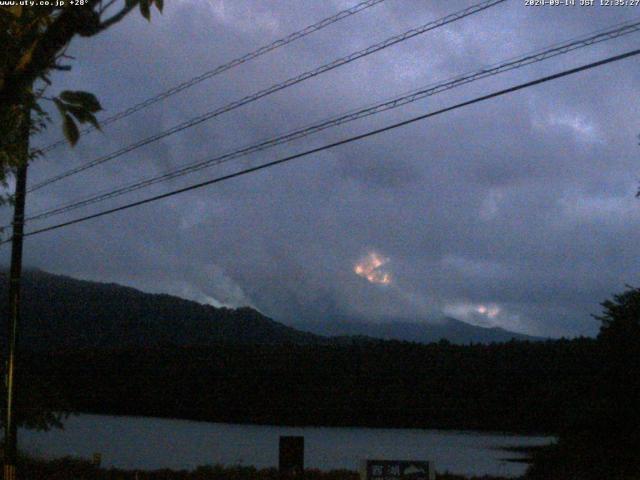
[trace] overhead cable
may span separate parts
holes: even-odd
[[[550,47],[527,54],[443,81],[381,103],[370,106],[300,129],[221,155],[205,160],[198,161],[159,175],[136,181],[115,189],[111,189],[40,212],[27,217],[26,221],[40,220],[123,195],[149,186],[221,164],[226,162],[316,133],[326,129],[408,104],[445,91],[485,78],[519,68],[601,42],[640,31],[640,19],[634,22],[630,22],[587,36],[557,44]]]
[[[640,55],[640,48],[628,52],[557,73],[501,90],[425,114],[418,116],[361,134],[322,146],[229,174],[198,183],[165,193],[92,214],[32,231],[24,234],[25,237],[31,236],[58,229],[122,211],[170,197],[251,173],[265,169],[316,153],[331,149],[339,146],[357,141],[429,118],[464,107],[491,99],[574,74],[635,56]],[[0,244],[8,243],[13,239],[9,238]]]
[[[101,127],[111,124],[135,113],[206,80],[263,55],[293,42],[337,22],[378,4],[386,0],[367,0],[320,21],[260,48],[203,73],[168,89],[109,117],[100,120]],[[38,150],[42,153],[46,153],[68,142],[62,139]],[[91,126],[80,131],[81,136],[97,129]]]
[[[158,133],[103,156],[44,180],[28,188],[27,192],[32,192],[71,176],[102,164],[149,144],[202,123],[206,121],[267,96],[344,65],[412,38],[487,9],[507,0],[487,0],[457,12],[394,36],[364,49],[345,56],[312,70],[306,72],[230,103],[224,106],[181,123],[165,131]]]

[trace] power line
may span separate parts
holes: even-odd
[[[163,132],[151,136],[122,148],[105,156],[93,160],[85,164],[44,180],[30,187],[27,192],[32,192],[58,181],[99,165],[166,137],[192,127],[215,117],[314,77],[409,39],[502,3],[507,0],[487,0],[462,10],[390,38],[366,48],[294,77],[242,98],[210,112],[201,115],[179,124]]]
[[[337,22],[378,4],[386,0],[367,0],[347,9],[341,11],[336,14],[304,28],[285,37],[279,39],[254,51],[239,57],[177,85],[100,121],[101,128],[133,114],[197,84],[233,68],[286,45]],[[41,153],[46,153],[68,142],[64,138],[40,149]],[[97,129],[91,126],[81,130],[80,134],[84,135]]]
[[[410,124],[454,110],[504,95],[573,74],[632,57],[640,54],[640,48],[619,55],[547,76],[482,96],[406,120],[332,143],[257,166],[195,184],[165,193],[82,217],[26,233],[25,237],[47,232],[107,215],[197,189],[278,165],[306,156],[366,138]],[[0,243],[0,245],[10,242],[11,238]]]
[[[635,21],[622,23],[588,36],[583,35],[576,40],[570,40],[527,54],[472,72],[460,75],[399,97],[345,114],[247,147],[206,160],[195,162],[172,171],[134,182],[116,189],[111,189],[29,216],[26,221],[39,220],[64,213],[144,188],[165,181],[230,161],[236,158],[260,151],[313,134],[328,128],[339,125],[395,108],[478,80],[519,68],[598,43],[640,31],[640,18]]]

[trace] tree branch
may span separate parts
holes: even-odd
[[[85,7],[74,7],[66,8],[53,22],[42,35],[32,52],[31,61],[19,68],[17,65],[7,73],[0,88],[0,111],[5,111],[13,106],[23,103],[25,95],[28,95],[28,89],[40,75],[50,69],[55,62],[56,56],[71,40],[75,35],[85,27],[95,14],[93,10],[99,0],[90,0]]]
[[[114,4],[115,4],[117,0],[110,0],[107,4],[103,6],[101,4],[100,13],[101,15],[109,8]]]
[[[98,28],[98,32],[102,31],[108,28],[121,20],[132,10],[137,6],[138,2],[136,1],[127,5],[119,12],[108,19],[101,22]],[[111,4],[116,0],[112,0]]]

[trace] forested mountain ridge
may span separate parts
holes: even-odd
[[[216,307],[165,294],[152,294],[115,284],[98,283],[52,274],[37,270],[25,270],[22,282],[22,319],[20,329],[20,343],[26,349],[38,351],[63,349],[180,346],[206,346],[216,344],[324,344],[328,343],[345,344],[376,342],[380,339],[430,343],[445,339],[456,344],[505,342],[512,340],[540,340],[498,328],[481,328],[450,318],[438,323],[423,323],[396,321],[380,324],[357,319],[328,318],[322,323],[291,322],[289,326],[274,320],[249,307],[233,309]],[[0,278],[0,302],[6,306],[7,277],[3,274]],[[0,309],[0,328],[4,328],[6,307]]]
[[[28,348],[21,360],[26,384],[41,386],[42,394],[24,403],[35,403],[51,410],[186,418],[211,421],[303,425],[339,425],[387,427],[482,429],[534,432],[557,432],[571,420],[578,407],[593,413],[599,393],[592,387],[602,375],[602,351],[593,338],[536,342],[521,341],[463,346],[445,342],[427,344],[377,340],[366,337],[322,337],[301,332],[269,319],[253,309],[220,309],[165,295],[152,295],[122,286],[81,281],[39,272],[26,272],[24,280],[24,309],[21,344]]]
[[[20,342],[25,348],[36,351],[78,348],[148,347],[176,345],[210,345],[216,343],[262,344],[287,343],[312,343],[324,341],[321,337],[293,329],[275,321],[248,307],[233,309],[215,307],[164,294],[151,294],[123,286],[85,281],[34,270],[24,272],[22,283],[22,314]],[[0,302],[6,306],[7,278],[4,274],[0,279]],[[6,324],[6,309],[2,307],[1,328]]]
[[[449,317],[427,322],[399,318],[387,319],[383,322],[369,322],[358,319],[342,318],[333,318],[329,321],[319,322],[298,322],[290,324],[298,329],[320,335],[333,337],[340,336],[365,336],[387,340],[408,341],[426,344],[436,342],[444,339],[456,344],[507,342],[511,340],[540,341],[545,339],[510,331],[497,327],[480,327]]]

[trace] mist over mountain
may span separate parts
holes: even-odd
[[[22,318],[20,328],[20,344],[29,350],[49,350],[78,348],[147,347],[176,345],[209,345],[217,343],[241,344],[246,343],[256,344],[309,343],[320,341],[320,337],[293,329],[275,321],[248,307],[233,309],[215,307],[164,294],[151,294],[119,285],[85,281],[34,270],[24,271],[22,286]],[[7,290],[7,278],[4,274],[0,280],[0,300],[6,306]],[[6,307],[2,311],[0,328],[6,328]]]
[[[219,308],[167,295],[150,294],[118,285],[83,281],[37,271],[24,272],[23,315],[20,327],[21,367],[32,385],[45,385],[47,391],[33,394],[30,403],[47,399],[46,409],[60,411],[60,405],[78,412],[117,415],[142,415],[218,422],[292,425],[364,426],[368,427],[482,429],[531,432],[555,432],[568,422],[577,402],[592,402],[589,389],[601,371],[602,358],[595,339],[496,342],[516,336],[509,332],[472,326],[452,319],[439,324],[370,324],[353,320],[345,333],[345,319],[327,318],[335,324],[330,337],[304,332],[275,321],[250,308]],[[0,283],[2,301],[6,301],[6,275]],[[402,334],[411,342],[391,340],[391,336]],[[444,336],[451,341],[420,344]],[[475,345],[454,345],[469,341]],[[390,340],[374,339],[377,334]]]
[[[404,319],[387,319],[383,322],[374,322],[353,318],[349,319],[341,318],[323,322],[315,321],[291,323],[294,328],[319,335],[330,336],[365,336],[387,340],[394,340],[415,342],[428,344],[445,339],[456,344],[506,342],[513,339],[535,341],[544,340],[542,338],[509,331],[498,327],[480,327],[449,317],[440,319],[422,322]]]
[[[380,339],[430,343],[445,339],[455,344],[503,342],[513,339],[532,340],[537,339],[497,328],[481,328],[450,318],[438,323],[418,323],[402,320],[383,323],[368,322],[358,319],[329,319],[324,322],[298,322],[288,326],[274,320],[249,307],[236,308],[219,308],[164,294],[151,294],[120,285],[85,281],[35,270],[26,270],[23,275],[22,288],[22,318],[20,326],[20,343],[24,348],[37,351],[82,348],[181,346],[206,346],[216,344],[283,344],[366,343]],[[7,290],[7,278],[4,274],[0,279],[0,301],[6,306]],[[0,328],[6,328],[6,308],[2,308]]]

